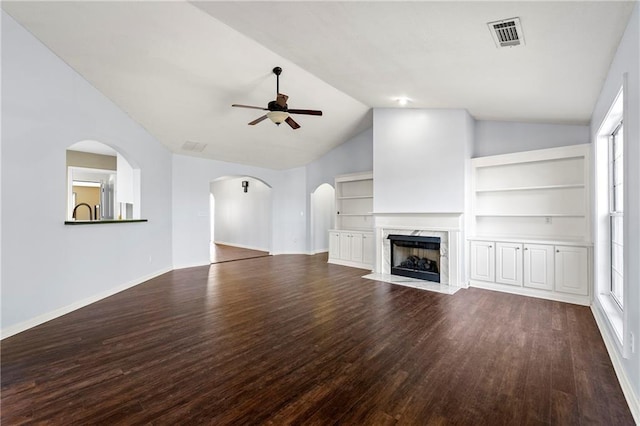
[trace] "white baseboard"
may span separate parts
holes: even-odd
[[[640,401],[635,393],[630,381],[625,372],[621,355],[617,348],[616,344],[614,340],[616,337],[611,335],[611,331],[607,324],[607,320],[597,306],[592,305],[591,309],[599,329],[613,365],[617,377],[633,417],[636,424],[640,424]]]
[[[469,286],[472,287],[513,294],[550,300],[587,306],[591,306],[591,301],[589,296],[574,295],[527,288],[480,281],[473,280],[469,280]]]
[[[91,304],[142,283],[172,270],[172,267],[167,267],[148,275],[128,282],[105,291],[78,301],[64,307],[42,314],[23,322],[4,328],[0,331],[0,340],[4,339],[66,314]]]

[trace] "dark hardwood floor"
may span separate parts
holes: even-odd
[[[247,249],[231,246],[220,244],[214,244],[213,246],[211,263],[219,263],[238,260],[250,259],[252,258],[269,256],[269,252]]]
[[[1,351],[1,424],[45,423],[60,425],[87,424],[237,424],[361,424],[454,424],[459,425],[578,424],[631,425],[633,421],[590,310],[585,307],[477,289],[462,290],[451,296],[359,278],[367,271],[327,264],[325,256],[281,255],[173,271],[104,300],[2,341]]]

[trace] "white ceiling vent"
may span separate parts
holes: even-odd
[[[504,47],[512,47],[525,44],[524,37],[519,18],[513,18],[487,23],[497,48]]]
[[[207,144],[198,143],[189,141],[188,141],[183,144],[182,149],[186,151],[197,152],[203,152],[203,151],[207,145]]]

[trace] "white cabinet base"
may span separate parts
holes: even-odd
[[[496,239],[492,241],[482,240],[470,240],[470,286],[485,289],[588,306],[591,302],[590,290],[591,284],[589,271],[590,259],[588,247],[568,244],[560,241],[543,244],[524,239],[517,241],[502,241]]]
[[[479,288],[513,294],[563,302],[586,306],[591,306],[591,301],[589,296],[574,295],[522,287],[517,287],[513,286],[482,281],[470,280],[469,282],[469,286]]]
[[[328,263],[370,270],[373,270],[374,249],[374,235],[370,232],[361,232],[350,230],[331,230],[329,233],[330,243],[330,247],[328,259]]]

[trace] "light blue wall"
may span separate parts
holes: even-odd
[[[324,183],[334,186],[334,179],[336,175],[368,171],[371,171],[373,167],[373,129],[369,128],[342,144],[338,146],[317,160],[314,161],[306,166],[307,180],[307,192],[311,193],[320,185]]]
[[[370,171],[373,169],[373,129],[369,128],[347,141],[333,149],[318,159],[306,165],[305,169],[306,173],[306,199],[307,211],[310,211],[310,196],[321,184],[325,183],[335,187],[335,176],[343,174]],[[309,220],[307,220],[306,227],[307,252],[313,252],[311,233],[311,225]]]
[[[155,274],[171,268],[171,155],[159,142],[6,14],[2,11],[2,192],[2,314],[1,321],[3,337],[51,318]],[[66,147],[85,139],[96,140],[114,147],[141,168],[141,215],[150,222],[105,225],[65,226],[67,198],[66,163]]]
[[[593,144],[596,140],[598,130],[623,83],[623,74],[627,74],[628,87],[625,93],[625,141],[624,152],[627,168],[625,175],[625,199],[624,203],[625,215],[624,233],[625,267],[625,280],[628,284],[626,300],[630,302],[625,305],[629,327],[626,338],[630,339],[631,332],[635,337],[635,351],[629,359],[622,359],[622,366],[635,394],[635,407],[639,407],[638,397],[640,396],[640,166],[640,93],[640,3],[636,3],[634,10],[610,68],[593,113],[591,123],[591,139]],[[613,330],[606,323],[603,332],[613,336]],[[595,305],[596,309],[603,309],[596,298]],[[621,356],[620,348],[616,347],[617,356]],[[636,416],[640,415],[636,410]]]
[[[473,158],[533,150],[588,143],[590,139],[589,126],[585,125],[544,124],[477,120],[475,124],[473,152]]]

